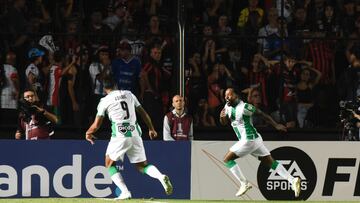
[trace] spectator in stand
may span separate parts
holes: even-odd
[[[250,67],[248,69],[244,68],[240,69],[246,77],[248,84],[248,88],[257,88],[261,92],[261,96],[263,104],[266,108],[269,108],[269,103],[272,103],[269,100],[268,96],[269,92],[268,87],[268,79],[272,73],[271,66],[277,62],[278,61],[270,61],[260,54],[255,54],[253,57]]]
[[[284,56],[284,61],[281,63],[277,73],[281,82],[280,85],[280,96],[279,100],[280,106],[279,113],[280,111],[280,119],[285,123],[287,128],[292,128],[296,127],[296,90],[296,80],[297,72],[295,68],[297,61],[293,58],[289,56]]]
[[[221,110],[221,104],[223,101],[223,95],[226,88],[233,85],[232,84],[234,79],[231,73],[223,63],[219,63],[215,64],[212,72],[208,77],[208,100],[209,108],[210,112],[213,116]]]
[[[305,48],[306,44],[310,41],[307,39],[302,39],[308,37],[312,36],[311,35],[310,30],[310,25],[307,18],[307,10],[303,7],[296,7],[294,11],[294,18],[292,22],[288,25],[289,36],[294,38],[290,40],[289,52],[290,50],[291,55],[295,56],[295,58],[299,59],[303,59],[305,54]]]
[[[49,14],[51,17],[52,25],[55,32],[63,32],[67,22],[73,15],[74,17],[74,0],[57,0],[59,1],[54,1],[50,3],[51,2],[44,1],[48,9]]]
[[[301,128],[305,127],[304,126],[304,122],[308,111],[314,104],[315,99],[314,98],[314,90],[316,86],[319,82],[321,78],[321,72],[313,68],[311,62],[307,63],[309,64],[303,66],[300,73],[300,80],[297,84],[297,90],[296,88],[297,94],[297,116],[298,126]]]
[[[239,31],[241,35],[246,36],[256,36],[258,33],[262,25],[258,23],[261,18],[262,18],[257,11],[253,11],[249,13],[248,19],[245,25]],[[250,40],[246,39],[242,41],[242,45],[241,45],[243,52],[243,57],[245,61],[250,61],[253,55],[258,52],[258,45],[255,38]]]
[[[340,26],[338,16],[336,15],[335,8],[332,4],[328,3],[325,6],[325,11],[323,19],[324,30],[323,30],[326,34],[327,37],[339,37],[341,34]]]
[[[60,89],[61,79],[68,71],[71,67],[72,63],[71,63],[65,68],[63,68],[63,67],[65,60],[64,56],[62,51],[58,51],[54,52],[52,57],[54,61],[50,61],[51,65],[49,73],[49,82],[47,90],[47,101],[46,105],[61,121],[59,105],[60,101],[59,95]]]
[[[99,48],[95,53],[96,58],[95,61],[90,64],[89,71],[91,80],[92,90],[92,94],[90,102],[91,102],[92,110],[93,111],[91,115],[93,117],[95,117],[97,104],[99,103],[100,99],[106,95],[106,94],[103,89],[103,86],[102,79],[106,77],[109,77],[111,73],[111,61],[109,48],[105,45],[104,46],[100,46]]]
[[[193,140],[193,121],[192,117],[188,114],[186,113],[185,108],[185,103],[184,98],[179,95],[175,95],[172,99],[172,105],[174,109],[166,114],[164,117],[163,128],[163,138],[165,141],[186,140]]]
[[[20,104],[20,110],[17,130],[15,134],[15,139],[20,139],[24,138],[27,140],[32,140],[49,139],[54,133],[51,125],[55,124],[59,121],[56,116],[43,108],[42,104],[39,101],[36,95],[36,92],[31,89],[25,89]]]
[[[27,84],[26,87],[32,89],[36,92],[37,96],[40,101],[41,102],[45,101],[44,86],[44,78],[42,70],[43,57],[45,54],[45,52],[37,48],[32,48],[28,53],[28,57],[30,61],[30,63],[27,67],[25,71],[26,80]]]
[[[325,0],[314,0],[309,3],[307,9],[308,18],[312,20],[310,22],[312,27],[316,27],[321,26],[323,15],[324,17],[325,9]]]
[[[356,98],[360,96],[360,87],[359,83],[360,79],[360,44],[354,44],[352,48],[349,51],[349,59],[350,65],[345,71],[342,75],[338,83],[338,89],[339,99],[342,100],[351,101],[355,101],[358,99]]]
[[[140,99],[143,100],[144,108],[149,114],[153,119],[154,126],[156,130],[160,129],[162,125],[162,117],[164,114],[163,110],[164,106],[162,99],[162,95],[164,86],[167,86],[163,82],[166,76],[162,66],[161,60],[162,56],[162,52],[160,47],[155,46],[150,49],[150,61],[145,64],[141,72],[140,87]]]
[[[127,24],[130,19],[130,17],[129,13],[127,9],[127,6],[125,2],[121,2],[117,4],[112,6],[109,6],[108,13],[108,17],[103,20],[103,23],[107,25],[111,30],[115,30],[117,26],[122,26],[122,24]]]
[[[187,88],[189,93],[185,95],[188,95],[189,108],[188,109],[190,114],[194,114],[197,106],[200,99],[208,97],[207,96],[207,82],[206,73],[203,66],[200,53],[195,51],[189,59],[188,64],[189,62],[189,79],[187,82],[189,83]]]
[[[79,119],[76,118],[78,118],[79,110],[80,110],[79,105],[77,94],[77,92],[75,92],[75,86],[76,86],[78,82],[77,77],[78,77],[77,73],[77,69],[75,65],[77,60],[78,60],[78,56],[77,55],[73,55],[70,59],[69,55],[66,64],[66,74],[64,71],[64,75],[61,80],[60,89],[60,106],[61,124],[69,126],[73,124],[77,127],[78,127],[77,123]]]
[[[18,73],[17,69],[15,68],[16,62],[16,54],[12,51],[7,51],[5,59],[5,63],[0,65],[1,71],[1,75],[0,75],[2,83],[0,86],[1,99],[0,97],[1,104],[0,113],[0,121],[2,125],[8,124],[12,124],[16,123],[16,110],[18,106],[19,92],[20,87]]]
[[[166,34],[161,26],[159,18],[159,16],[155,15],[152,16],[150,16],[149,26],[145,29],[145,33],[147,33],[145,40],[146,47],[147,47],[149,51],[151,47],[158,46],[161,48],[163,57],[166,58],[172,57],[173,50],[174,44],[174,40],[172,37],[168,36],[164,36],[164,34]]]
[[[255,109],[259,109],[264,112],[268,112],[267,109],[262,100],[262,94],[260,89],[255,87],[256,88],[249,88],[247,99],[248,103],[253,105],[257,108]],[[266,122],[257,115],[253,115],[253,119],[252,122],[255,127],[264,127],[268,126]]]
[[[164,42],[161,36],[157,36],[163,34],[163,33],[160,27],[159,17],[156,15],[152,15],[154,16],[150,16],[149,24],[148,29],[144,32],[146,33],[150,35],[152,35],[145,39],[147,46],[150,46],[155,44],[160,46],[165,46],[166,44],[163,45]],[[160,47],[162,48],[164,47]]]
[[[118,47],[119,51],[119,58],[114,59],[112,62],[112,71],[114,79],[117,85],[118,89],[123,90],[128,90],[132,92],[133,94],[138,95],[139,89],[139,81],[141,69],[141,63],[139,59],[135,57],[131,54],[131,47],[127,41],[123,40],[124,41],[121,41]]]
[[[278,34],[279,32],[278,16],[276,8],[271,8],[268,12],[267,18],[268,20],[268,24],[260,29],[258,35],[259,39],[257,40],[258,46],[258,52],[265,56],[267,55],[264,55],[270,51],[270,44],[269,39],[266,39],[269,37],[275,34]]]
[[[210,25],[206,25],[203,29],[203,38],[199,47],[201,47],[202,53],[202,63],[206,66],[204,66],[207,73],[211,73],[212,72],[212,68],[214,64],[220,62],[227,63],[228,54],[227,50],[228,51],[227,47],[223,46],[219,41],[212,36],[213,34],[213,30],[211,26]]]
[[[220,15],[217,26],[216,30],[216,34],[220,35],[219,36],[220,42],[224,47],[229,47],[233,42],[234,41],[226,36],[228,36],[232,34],[232,29],[228,24],[228,16],[224,15]]]
[[[64,46],[64,50],[68,51],[67,52],[66,55],[74,55],[76,50],[76,48],[80,46],[80,40],[78,36],[79,27],[78,26],[78,22],[74,20],[70,20],[67,22],[66,29],[66,34],[63,39],[62,46]]]
[[[162,62],[162,69],[164,74],[163,83],[164,84],[166,84],[162,91],[162,92],[163,112],[167,112],[171,106],[171,101],[170,95],[174,95],[177,92],[175,88],[173,88],[177,86],[175,76],[173,76],[174,71],[175,73],[173,62],[171,58],[164,58]],[[184,77],[186,78],[186,74]]]
[[[262,8],[258,7],[258,0],[248,0],[249,6],[245,8],[242,10],[241,10],[237,25],[239,29],[242,29],[246,24],[248,22],[250,13],[254,12],[254,11],[258,13],[259,17],[257,22],[259,26],[261,25],[263,21],[264,11]]]
[[[257,34],[262,25],[258,23],[262,17],[260,16],[259,12],[255,11],[253,11],[249,13],[248,19],[244,26],[239,30],[241,34],[246,36],[247,35],[252,35]]]
[[[75,114],[81,116],[81,118],[76,120],[75,124],[81,127],[89,125],[92,121],[91,115],[89,110],[92,104],[91,104],[92,94],[93,89],[92,88],[92,82],[89,71],[90,64],[89,55],[89,50],[84,44],[76,48],[76,53],[77,59],[74,65],[76,68],[76,73],[77,71],[75,82],[74,89],[79,106],[79,114]]]
[[[8,27],[7,29],[10,31],[11,35],[10,34],[11,42],[11,46],[16,48],[20,47],[27,41],[28,37],[26,34],[27,28],[28,27],[26,27],[28,23],[25,14],[26,0],[14,0],[13,2],[13,6],[9,10],[5,16],[5,20]],[[20,56],[18,53],[16,54]]]
[[[131,55],[137,58],[141,61],[145,58],[144,54],[146,53],[145,44],[143,37],[137,37],[136,34],[136,30],[132,28],[128,30],[127,34],[128,34],[127,38],[122,39],[121,41],[126,41],[130,44],[131,48]],[[120,55],[120,49],[118,49],[116,50],[117,54],[116,54],[118,58]]]
[[[293,13],[295,6],[295,1],[293,0],[274,0],[276,1],[275,4],[278,11],[278,15],[281,16],[283,16],[286,20],[287,22],[291,22],[293,17]]]
[[[121,23],[118,23],[114,29],[113,33],[116,34],[127,34],[128,30],[136,26],[134,20],[133,21],[133,16],[130,12],[126,3],[126,5],[122,7],[123,12],[125,13],[123,17],[121,17],[120,22]]]
[[[204,23],[209,24],[215,25],[220,13],[226,13],[226,1],[222,0],[211,0],[204,3],[208,3],[204,6],[206,7],[204,11],[203,12],[203,19]]]
[[[201,99],[198,104],[197,112],[195,114],[195,126],[202,127],[212,127],[216,126],[215,120],[214,118],[209,111],[208,106],[209,106],[207,100],[205,99]]]
[[[101,11],[100,10],[96,10],[92,12],[91,16],[91,20],[86,30],[87,33],[91,33],[88,40],[92,49],[93,50],[97,50],[100,46],[104,44],[108,44],[110,40],[110,36],[109,36],[112,30],[105,24],[102,23],[103,19],[103,15]]]
[[[334,85],[335,83],[335,70],[334,57],[335,53],[334,49],[334,45],[333,41],[328,40],[318,39],[315,38],[310,41],[306,50],[305,57],[306,60],[312,62],[314,68],[318,70],[322,73],[322,77],[320,81],[321,84],[328,85]],[[325,33],[316,32],[312,35],[315,37],[323,37]]]
[[[341,19],[340,26],[341,24],[341,29],[344,37],[346,37],[350,36],[353,32],[355,28],[356,15],[355,10],[355,5],[354,0],[344,0],[343,3],[343,14],[340,19]]]
[[[350,64],[351,62],[351,55],[350,50],[354,45],[359,43],[360,41],[360,15],[359,15],[356,20],[355,25],[356,29],[354,31],[350,36],[350,39],[347,44],[346,55],[347,60]]]
[[[207,69],[210,67],[215,63],[215,50],[216,44],[214,40],[211,36],[213,34],[213,30],[211,26],[210,25],[206,25],[203,29],[203,37],[200,47],[201,45],[202,55],[202,62],[206,71],[209,73],[210,71]]]
[[[176,13],[176,7],[175,7],[173,2],[171,1],[153,0],[149,0],[151,1],[144,1],[145,9],[148,16],[156,15],[159,16],[160,23],[166,25],[170,25],[171,20],[170,18],[175,16],[172,14]],[[170,31],[171,26],[165,27],[166,31]]]

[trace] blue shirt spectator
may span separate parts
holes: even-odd
[[[140,75],[141,67],[141,63],[139,59],[131,55],[131,47],[128,42],[124,41],[122,41],[119,46],[118,49],[119,57],[112,62],[112,69],[113,75],[119,89],[125,90],[129,90],[134,93],[138,93],[138,84]]]

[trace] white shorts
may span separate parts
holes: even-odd
[[[117,161],[119,160],[124,161],[124,155],[126,154],[131,164],[132,163],[137,163],[141,162],[146,161],[146,156],[143,144],[143,142],[140,136],[134,136],[130,137],[117,137],[111,138],[106,151],[106,155],[108,155],[112,161]]]
[[[268,149],[265,146],[261,137],[259,137],[254,140],[240,141],[236,142],[229,150],[234,153],[239,157],[241,157],[245,156],[249,154],[253,155],[255,157],[261,157],[265,156],[270,155],[270,153]]]

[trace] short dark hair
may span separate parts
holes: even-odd
[[[102,79],[103,87],[106,89],[113,89],[115,86],[115,80],[114,82],[113,78],[110,77],[106,77]]]
[[[23,93],[30,91],[35,93],[35,90],[32,88],[27,87],[27,89],[26,87],[23,91]]]

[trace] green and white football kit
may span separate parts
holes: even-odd
[[[123,160],[126,153],[131,163],[137,163],[142,162],[146,160],[146,156],[141,135],[142,134],[141,129],[137,122],[136,113],[135,108],[141,105],[135,95],[133,95],[130,91],[122,90],[113,90],[108,95],[101,99],[98,105],[97,110],[97,116],[102,116],[104,117],[107,113],[112,125],[111,127],[112,131],[112,135],[106,151],[106,155],[109,155],[110,159],[114,161]]]
[[[234,144],[230,149],[231,152],[235,153],[238,157],[242,157],[248,154],[250,154],[256,157],[260,157],[270,155],[270,153],[263,143],[262,137],[261,136],[254,127],[252,123],[252,116],[257,108],[250,104],[241,101],[234,107],[230,106],[226,104],[224,108],[225,109],[225,113],[230,120],[231,121],[231,125],[233,129],[239,140],[239,141]]]

